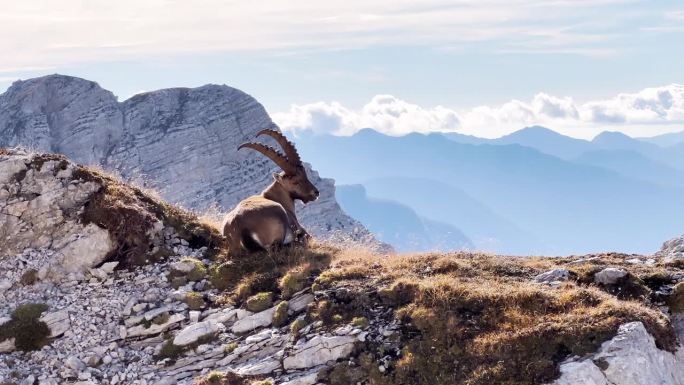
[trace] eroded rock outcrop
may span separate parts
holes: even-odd
[[[562,374],[560,378],[552,384],[556,385],[641,385],[645,384],[676,385],[684,384],[684,349],[679,348],[674,354],[660,349],[656,345],[654,339],[646,330],[642,322],[633,322],[622,325],[614,338],[602,344],[600,350],[589,358],[578,361],[572,361],[562,364],[560,368]]]
[[[45,250],[44,260],[27,259],[21,276],[15,276],[10,268],[0,279],[0,287],[7,288],[12,285],[11,281],[60,280],[73,276],[105,273],[92,269],[107,261],[121,262],[122,266],[144,263],[147,259],[159,257],[168,252],[169,246],[164,243],[172,235],[180,233],[185,242],[204,243],[220,243],[220,234],[208,226],[201,224],[188,213],[146,196],[141,191],[123,184],[115,179],[73,163],[63,156],[31,153],[19,148],[0,152],[0,262],[28,250]]]
[[[657,254],[666,264],[673,264],[684,263],[684,235],[679,237],[666,241],[663,245],[661,249]]]
[[[175,88],[143,93],[119,103],[114,95],[93,82],[68,76],[52,75],[45,77],[15,82],[0,98],[0,147],[22,146],[36,150],[65,154],[78,163],[97,165],[120,174],[126,179],[156,190],[168,201],[199,211],[214,207],[226,212],[247,196],[258,193],[272,181],[270,173],[277,169],[269,160],[253,151],[237,151],[237,145],[253,138],[260,129],[276,127],[261,104],[245,93],[227,86],[209,85],[196,88]],[[322,193],[319,200],[304,207],[299,218],[310,233],[320,238],[383,248],[362,225],[345,214],[335,200],[333,180],[320,178],[317,172],[306,164],[310,179]]]
[[[17,254],[28,248],[54,250],[55,259],[37,269],[38,276],[43,277],[71,273],[82,273],[87,269],[103,262],[116,245],[109,232],[93,223],[84,223],[80,218],[84,205],[102,186],[95,182],[82,180],[73,174],[78,170],[75,165],[59,157],[31,154],[20,150],[0,156],[0,253],[6,255]]]

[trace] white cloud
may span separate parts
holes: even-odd
[[[294,104],[289,112],[273,114],[273,118],[283,129],[295,132],[302,130],[312,130],[317,133],[332,133],[338,135],[350,135],[363,128],[371,127],[381,132],[391,135],[401,135],[413,132],[454,131],[460,126],[460,120],[456,111],[440,106],[428,109],[407,102],[390,95],[377,95],[359,111],[355,111],[348,109],[336,102],[328,103],[320,102],[299,106]]]
[[[627,0],[576,0],[572,1],[502,0],[475,1],[469,0],[374,0],[321,1],[317,0],[282,1],[278,0],[246,1],[206,0],[198,1],[148,0],[93,1],[67,0],[56,2],[50,0],[18,1],[0,0],[0,35],[12,37],[0,40],[0,52],[9,53],[0,57],[0,69],[40,65],[61,66],[88,61],[102,61],[146,57],[153,55],[227,51],[326,49],[361,48],[380,45],[423,45],[435,47],[446,47],[487,42],[490,52],[522,50],[584,53],[603,52],[616,36],[606,30],[603,13],[629,12],[617,3],[631,3]],[[605,27],[575,29],[578,20]],[[617,31],[631,24],[616,26]]]
[[[337,135],[349,135],[363,128],[373,128],[389,135],[401,135],[412,132],[459,132],[488,137],[496,137],[525,126],[539,124],[558,128],[562,131],[575,130],[575,135],[585,128],[584,135],[589,135],[608,126],[627,129],[637,127],[644,132],[646,126],[671,126],[684,124],[684,85],[672,84],[660,87],[647,88],[635,93],[621,93],[610,99],[589,101],[579,104],[569,97],[558,97],[539,92],[528,102],[513,100],[498,106],[480,106],[465,110],[460,110],[439,106],[427,108],[402,100],[390,95],[378,95],[359,110],[349,109],[336,102],[327,103],[321,102],[303,105],[293,105],[289,111],[274,114],[273,118],[283,129],[296,133],[307,129],[319,133],[331,133]]]

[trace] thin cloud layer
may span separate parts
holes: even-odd
[[[273,119],[285,130],[297,134],[307,130],[319,133],[328,133],[336,135],[350,135],[364,128],[372,128],[390,135],[402,135],[412,132],[460,132],[486,137],[500,136],[520,127],[538,124],[562,128],[570,128],[618,126],[670,126],[684,123],[684,85],[673,84],[661,87],[647,88],[635,93],[621,93],[610,99],[591,101],[579,104],[569,97],[558,97],[539,92],[528,102],[513,100],[499,106],[480,106],[467,110],[457,110],[441,106],[426,108],[389,95],[378,95],[359,110],[351,110],[336,102],[327,103],[321,102],[303,105],[292,105],[289,111],[274,114]],[[642,134],[648,135],[647,127]]]
[[[304,0],[286,2],[275,0],[226,2],[222,0],[188,1],[151,0],[147,1],[122,0],[114,2],[101,0],[88,1],[64,0],[57,3],[49,0],[3,1],[0,17],[0,35],[8,37],[0,40],[0,51],[6,53],[0,60],[0,70],[28,66],[60,66],[83,62],[106,61],[166,55],[239,51],[292,51],[318,49],[322,50],[412,45],[461,50],[470,46],[477,52],[567,52],[590,55],[603,55],[613,53],[616,41],[640,32],[628,0],[583,0],[542,2],[537,0],[427,0],[419,2],[404,0],[364,0],[324,1]],[[657,6],[639,12],[644,17],[673,20],[681,17],[679,9],[665,9],[668,13],[661,15]],[[605,23],[605,14],[613,15],[612,23]]]

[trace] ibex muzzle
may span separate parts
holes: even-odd
[[[295,212],[295,200],[300,200],[305,203],[316,200],[319,195],[319,191],[309,180],[296,148],[285,136],[278,131],[271,129],[266,129],[259,132],[256,136],[267,135],[276,140],[285,153],[283,154],[273,147],[259,143],[244,143],[237,149],[250,148],[259,152],[266,156],[279,166],[284,171],[273,174],[274,182],[270,185],[259,195],[249,197],[239,203],[225,218],[223,229],[223,234],[229,239],[230,253],[238,253],[244,250],[249,251],[268,250],[289,244],[296,241],[306,243],[310,237],[298,221]]]

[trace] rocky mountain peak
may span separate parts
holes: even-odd
[[[98,165],[144,187],[157,190],[165,199],[193,210],[203,211],[211,208],[224,213],[244,198],[259,192],[271,182],[271,172],[278,170],[268,159],[253,151],[237,151],[237,145],[253,138],[263,128],[277,128],[261,104],[248,94],[226,85],[207,85],[195,88],[173,88],[142,93],[120,103],[115,96],[92,81],[61,75],[50,76],[15,82],[0,98],[0,147],[22,146],[34,150],[64,154],[81,164]],[[308,164],[307,171],[321,192],[319,200],[302,209],[300,219],[313,235],[382,247],[362,225],[344,213],[334,198],[334,180],[321,178]]]

